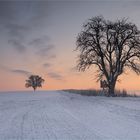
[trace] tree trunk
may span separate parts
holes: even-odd
[[[109,86],[108,95],[114,97],[115,95],[115,90],[116,80],[112,80],[114,81],[110,82]]]
[[[115,91],[115,86],[111,85],[109,86],[108,95],[114,97],[115,95],[114,89]]]

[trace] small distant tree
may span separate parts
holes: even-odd
[[[78,35],[77,40],[77,50],[81,52],[80,53],[78,61],[78,69],[84,71],[92,65],[97,66],[98,77],[98,81],[105,77],[106,83],[107,81],[108,92],[109,96],[113,96],[115,95],[114,91],[117,79],[127,68],[129,68],[138,74],[140,74],[140,31],[135,24],[129,22],[124,18],[120,20],[112,21],[106,20],[101,16],[90,18],[87,22],[83,27],[83,28],[82,32]]]
[[[32,87],[34,90],[35,91],[37,87],[42,87],[42,83],[46,80],[42,79],[43,78],[37,75],[32,75],[26,80],[25,87],[27,88]]]

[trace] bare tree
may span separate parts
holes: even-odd
[[[98,81],[105,77],[108,87],[108,92],[109,96],[113,96],[116,94],[114,93],[116,82],[119,76],[124,72],[126,68],[130,68],[131,69],[138,74],[140,74],[140,32],[135,24],[128,22],[128,20],[124,18],[120,20],[117,20],[114,22],[107,20],[105,20],[102,16],[98,16],[90,19],[88,21],[83,27],[83,31],[78,35],[77,40],[77,50],[80,51],[80,55],[78,57],[78,65],[77,65],[79,70],[84,71],[88,68],[93,65],[97,66],[98,76]]]
[[[26,82],[25,87],[30,88],[28,87],[32,87],[34,90],[35,91],[37,87],[42,87],[42,83],[46,80],[42,79],[43,78],[37,75],[31,75],[28,79],[27,81],[26,79]]]

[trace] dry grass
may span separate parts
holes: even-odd
[[[63,91],[71,93],[79,94],[85,96],[108,96],[107,91],[99,90],[91,89],[93,90],[89,89],[82,90],[80,89],[67,89],[63,90]],[[115,90],[115,97],[138,97],[138,95],[134,94],[128,94],[126,90]]]

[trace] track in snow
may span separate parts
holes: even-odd
[[[125,140],[140,140],[140,98],[121,98],[93,97],[89,97],[57,91],[49,91],[45,92],[30,92],[0,93],[0,140]]]

